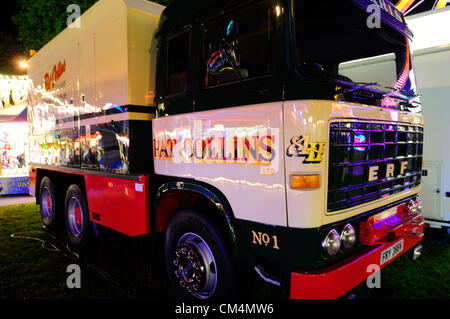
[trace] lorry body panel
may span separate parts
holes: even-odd
[[[151,152],[151,140],[139,133],[149,129],[151,120],[154,116],[153,104],[155,85],[156,48],[154,38],[163,6],[139,0],[110,0],[97,2],[80,18],[81,28],[67,28],[46,45],[30,60],[29,75],[34,85],[30,93],[29,121],[31,133],[30,142],[30,162],[40,164],[122,173],[147,173],[151,171],[143,157],[137,153],[147,154]]]
[[[125,179],[107,177],[89,174],[84,175],[88,203],[91,221],[118,231],[129,236],[137,236],[146,234],[150,232],[149,197],[148,181],[149,175],[141,176],[138,181]]]
[[[279,102],[192,113],[189,117],[178,115],[163,117],[153,120],[155,173],[163,175],[190,178],[201,181],[220,189],[229,201],[236,218],[283,226],[287,226],[285,204],[284,173],[282,131],[282,103]]]

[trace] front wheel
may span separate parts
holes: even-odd
[[[184,297],[195,299],[202,299],[217,298],[229,296],[235,291],[237,276],[228,247],[222,237],[218,228],[208,219],[202,214],[193,210],[183,210],[175,215],[170,223],[166,232],[165,253],[165,260],[169,278],[174,289],[177,295]]]

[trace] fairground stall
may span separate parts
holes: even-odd
[[[1,160],[0,171],[0,195],[24,194],[28,194],[28,184],[29,178],[27,162],[28,136],[27,111],[27,94],[29,82],[27,76],[16,76],[0,75],[0,156]]]

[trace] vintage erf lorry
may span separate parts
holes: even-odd
[[[65,29],[30,59],[29,72],[33,85],[29,95],[30,155],[30,190],[40,206],[44,226],[50,230],[65,224],[70,245],[77,247],[87,246],[98,225],[132,236],[165,233],[165,261],[169,277],[176,292],[183,296],[203,299],[230,295],[239,290],[243,270],[254,271],[262,280],[288,289],[291,298],[335,298],[341,296],[370,276],[372,264],[383,268],[408,250],[419,256],[424,227],[419,196],[423,150],[423,124],[410,53],[411,34],[401,13],[387,1],[353,1],[315,2],[279,0],[177,1],[166,8],[143,0],[101,0],[80,17],[79,26]],[[374,68],[367,61],[381,57],[382,63]]]

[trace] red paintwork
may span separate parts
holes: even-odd
[[[150,233],[149,189],[149,175],[143,175],[139,176],[139,181],[131,180],[120,178],[114,178],[81,172],[67,172],[62,169],[46,168],[44,169],[64,173],[70,175],[76,175],[84,177],[90,220],[96,223],[130,236],[138,236]],[[37,168],[31,168],[30,173],[30,189],[35,190],[37,170]],[[94,213],[100,217],[94,220]],[[53,185],[54,189],[61,186]],[[137,191],[140,187],[143,191]],[[139,184],[137,188],[135,184]]]
[[[46,200],[47,204],[47,208],[50,213],[52,209],[52,203],[50,194],[47,192]]]
[[[372,273],[368,271],[368,266],[374,264],[383,268],[419,243],[423,239],[424,225],[422,216],[416,216],[384,233],[386,236],[376,241],[374,245],[368,247],[362,251],[326,269],[315,271],[300,271],[291,273],[290,297],[293,299],[329,299],[338,298],[368,278]],[[404,247],[402,253],[380,266],[380,262],[381,252],[402,239],[404,240]],[[380,234],[376,232],[377,237]]]
[[[406,233],[423,233],[425,224],[423,217],[419,215],[413,216],[410,215],[409,209],[405,204],[397,207],[397,214],[393,217],[398,217],[401,223],[395,226],[390,226],[389,223],[379,222],[378,224],[374,224],[373,220],[369,219],[366,223],[362,222],[360,226],[360,240],[363,245],[371,246],[375,244],[390,234],[392,234],[399,237]]]
[[[149,191],[148,186],[149,178],[147,174],[140,177],[140,181],[136,181],[93,175],[85,174],[86,193],[88,200],[90,219],[95,222],[102,225],[130,236],[136,236],[150,233],[149,200]],[[142,185],[142,192],[136,190],[136,184]],[[94,213],[100,215],[100,220],[92,218]]]
[[[30,167],[29,172],[29,195],[30,195],[34,197],[36,193],[36,183],[37,173],[37,169],[33,167]]]
[[[77,226],[81,226],[82,219],[81,214],[81,210],[79,206],[77,205],[75,209],[75,221],[77,225]]]

